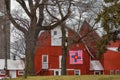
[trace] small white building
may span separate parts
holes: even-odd
[[[19,76],[21,76],[25,73],[24,72],[25,65],[23,60],[16,60],[8,59],[7,62],[7,69],[8,77],[15,78]],[[5,67],[5,59],[0,59],[0,78],[6,77],[5,76],[5,72],[6,74]]]

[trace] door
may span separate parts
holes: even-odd
[[[54,70],[54,76],[60,76],[61,74],[61,70]]]
[[[100,75],[101,73],[101,71],[94,71],[94,75]]]
[[[16,78],[17,77],[16,74],[16,70],[12,70],[11,72],[10,70],[10,77],[12,78]]]

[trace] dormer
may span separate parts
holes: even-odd
[[[61,27],[59,26],[51,30],[51,46],[61,46],[62,44],[62,34]],[[66,36],[68,36],[68,30],[66,30]]]

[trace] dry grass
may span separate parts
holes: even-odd
[[[111,75],[112,76],[108,75],[98,75],[100,76],[96,75],[83,75],[79,76],[31,76],[33,77],[30,76],[26,79],[25,79],[22,77],[17,78],[13,79],[7,79],[10,80],[120,80],[120,75],[117,76]]]

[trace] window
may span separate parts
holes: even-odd
[[[43,62],[47,62],[47,56],[43,55]]]
[[[113,75],[114,74],[114,70],[110,70],[110,75]]]
[[[61,70],[57,69],[59,70],[54,70],[54,76],[62,75],[61,74]]]
[[[55,71],[55,74],[58,75],[59,75],[59,71]]]
[[[48,55],[42,55],[42,69],[48,69]]]
[[[53,34],[56,35],[57,35],[57,31],[54,31]]]
[[[120,75],[120,70],[117,69],[115,73],[117,74],[115,75]]]
[[[24,75],[24,71],[20,70],[18,71],[18,75]]]
[[[74,75],[80,75],[80,70],[74,70]]]
[[[1,70],[0,73],[1,75],[5,75],[6,71],[5,70]]]
[[[94,71],[94,75],[100,75],[101,73],[101,71]]]

